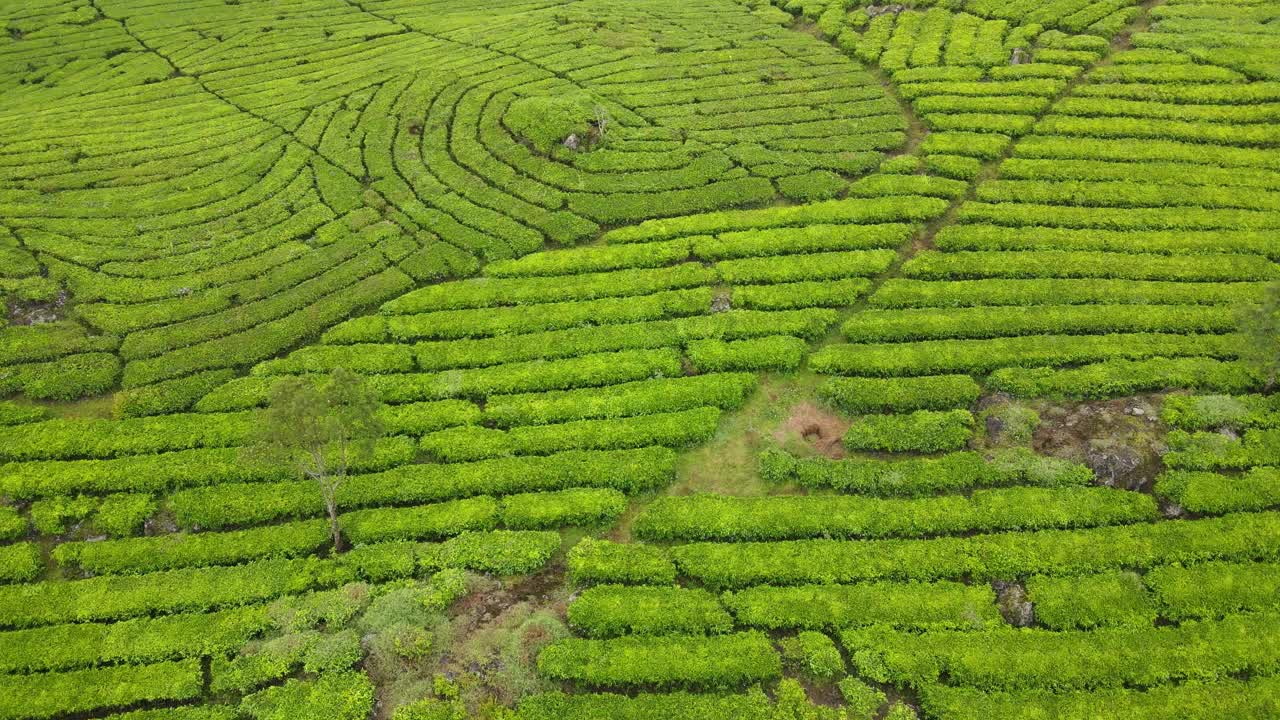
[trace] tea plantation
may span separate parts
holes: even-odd
[[[1280,718],[1280,394],[1280,35],[1277,0],[930,0],[872,6],[859,0],[0,0],[0,720],[1263,720]],[[279,420],[287,388],[333,388],[352,372],[379,431],[355,452],[326,439],[308,462],[338,468],[339,483],[266,451],[267,434],[308,430]]]

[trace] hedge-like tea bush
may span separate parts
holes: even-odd
[[[1248,681],[1228,680],[1157,686],[1145,690],[1113,688],[1051,693],[1040,690],[1005,692],[986,692],[972,688],[930,684],[921,689],[920,706],[932,716],[952,718],[956,720],[984,720],[997,717],[1016,717],[1020,714],[1049,718],[1096,718],[1101,707],[1113,717],[1128,720],[1155,720],[1168,717],[1171,708],[1185,720],[1211,720],[1221,717],[1262,720],[1269,716],[1280,699],[1280,677],[1258,677]]]
[[[988,586],[946,582],[932,583],[873,583],[853,585],[805,585],[793,587],[760,586],[723,594],[722,600],[739,625],[768,631],[798,629],[831,630],[864,625],[886,625],[904,628],[983,629],[1000,627],[1003,622],[996,608],[994,594]]]
[[[936,683],[945,671],[949,683],[989,690],[1044,688],[1052,690],[1104,687],[1151,687],[1193,678],[1201,680],[1226,679],[1238,673],[1269,674],[1277,662],[1276,644],[1280,642],[1280,626],[1274,613],[1232,616],[1220,622],[1188,622],[1176,627],[1158,627],[1135,632],[1130,628],[1108,628],[1085,632],[1054,632],[1035,630],[1000,630],[977,633],[937,631],[911,636],[888,632],[846,632],[841,638],[860,670],[874,680],[919,686]]]
[[[633,585],[669,585],[675,582],[676,570],[672,561],[661,548],[631,543],[617,543],[607,540],[585,538],[572,548],[567,555],[567,563],[570,577],[576,584],[615,583]]]
[[[1161,418],[1166,424],[1179,429],[1191,431],[1228,427],[1238,430],[1253,428],[1271,428],[1280,427],[1280,396],[1248,395],[1241,396],[1221,395],[1170,395],[1164,399],[1161,411]]]
[[[1202,618],[1217,618],[1240,612],[1275,609],[1280,603],[1280,567],[1273,563],[1219,563],[1215,562],[1186,567],[1175,565],[1153,568],[1143,579],[1153,592],[1161,615],[1175,621]]]
[[[881,376],[937,374],[951,372],[984,372],[1006,367],[1031,367],[1085,363],[1107,360],[1137,360],[1149,358],[1174,358],[1196,355],[1231,359],[1238,353],[1240,339],[1234,335],[1189,335],[1133,333],[1096,336],[1043,335],[981,340],[939,340],[904,343],[827,345],[810,357],[810,366],[818,373]]]
[[[850,450],[858,450],[934,452],[956,450],[965,446],[972,437],[974,421],[971,413],[967,410],[936,411],[919,410],[906,415],[868,415],[857,419],[842,438],[843,445]]]
[[[303,521],[296,523],[220,533],[172,534],[160,536],[89,542],[70,542],[59,545],[53,550],[53,557],[61,566],[78,568],[97,575],[150,572],[211,565],[228,565],[265,558],[286,558],[310,555],[331,542],[327,523],[320,521]]]
[[[976,490],[969,497],[949,496],[906,499],[889,499],[848,496],[776,496],[757,498],[705,495],[663,497],[646,507],[635,521],[633,533],[645,540],[779,540],[826,537],[913,537],[971,531],[1083,527],[1155,520],[1160,516],[1155,502],[1150,497],[1108,488],[1070,487],[1066,488],[1007,488]]]
[[[36,544],[27,542],[6,545],[0,546],[0,583],[17,582],[24,582],[32,580],[39,576],[44,568],[44,561],[39,548]]]
[[[951,338],[981,338],[1052,333],[1071,334],[1095,334],[1125,332],[1211,333],[1233,331],[1238,323],[1234,310],[1224,306],[1175,305],[1127,305],[1064,305],[1018,306],[942,309],[869,310],[857,314],[843,324],[841,331],[850,342],[883,342]]]
[[[1249,282],[1229,283],[1188,283],[1161,281],[1138,281],[1095,279],[1000,279],[949,281],[926,281],[890,278],[869,299],[870,306],[887,308],[1000,306],[1026,306],[1050,304],[1175,304],[1232,305],[1251,301],[1260,296],[1262,284]],[[1116,233],[1127,237],[1130,233]]]
[[[586,589],[568,608],[568,622],[577,631],[594,638],[613,637],[622,635],[711,634],[730,632],[734,621],[714,595],[704,590],[669,587],[599,585]]]
[[[206,614],[188,614],[157,618],[145,618],[113,623],[74,623],[0,633],[0,667],[7,673],[24,673],[74,669],[118,662],[136,664],[238,651],[247,641],[273,626],[265,607],[259,605]]]
[[[675,453],[667,448],[651,447],[630,450],[602,451],[571,451],[540,457],[502,458],[471,463],[406,465],[387,472],[350,475],[337,492],[338,506],[343,509],[404,504],[420,504],[484,495],[504,495],[523,492],[562,490],[574,487],[602,487],[632,494],[662,487],[674,478]],[[311,480],[280,483],[255,483],[198,488],[174,493],[170,500],[180,527],[213,529],[290,518],[319,517],[324,511],[318,492]]]
[[[1280,515],[1268,512],[1235,514],[1213,519],[1068,530],[1045,530],[922,540],[886,540],[864,541],[813,540],[751,543],[701,543],[673,547],[670,552],[683,576],[714,586],[727,588],[763,584],[787,585],[875,580],[932,580],[971,577],[981,579],[1004,578],[1038,574],[1068,576],[1128,568],[1146,568],[1174,562],[1192,563],[1213,560],[1277,560],[1275,538],[1280,537]]]
[[[1042,626],[1057,630],[1091,629],[1096,627],[1128,625],[1151,628],[1158,612],[1143,584],[1143,578],[1132,572],[1114,572],[1094,575],[1059,578],[1038,576],[1029,579],[1026,583],[1028,598],[1034,605],[1036,622]]]
[[[515,425],[536,425],[595,418],[614,418],[655,413],[680,411],[702,406],[712,406],[727,410],[738,408],[757,383],[756,376],[746,373],[717,373],[697,376],[644,380],[599,388],[494,396],[486,399],[484,415],[504,427]]]
[[[732,689],[776,679],[781,676],[781,661],[768,638],[757,631],[737,634],[705,636],[626,637],[606,640],[567,639],[558,641],[544,648],[538,658],[538,673],[546,678],[599,687]]]
[[[1102,398],[1128,395],[1179,387],[1213,391],[1238,392],[1259,388],[1263,380],[1246,364],[1199,357],[1157,358],[1141,360],[1112,359],[1068,369],[1040,368],[1007,368],[996,370],[987,380],[992,388],[1023,397],[1057,397]]]
[[[944,375],[907,378],[874,379],[870,378],[832,378],[823,383],[818,392],[822,400],[845,412],[854,413],[910,412],[916,410],[944,410],[969,406],[975,402],[981,393],[981,387],[968,375]]]
[[[804,340],[789,336],[769,337],[725,342],[713,339],[692,341],[687,348],[688,357],[697,369],[704,372],[751,371],[778,370],[782,371],[795,370],[800,364],[808,347]]]
[[[883,496],[920,496],[969,488],[1020,485],[1059,487],[1087,485],[1093,481],[1095,473],[1087,466],[1059,458],[1038,455],[1026,448],[998,449],[985,458],[980,453],[964,451],[946,454],[936,458],[918,458],[895,460],[857,458],[838,460],[818,457],[798,458],[777,449],[762,451],[759,460],[760,475],[768,481],[778,483],[794,482],[809,488]]]
[[[150,702],[190,701],[199,697],[203,689],[203,679],[198,659],[142,665],[123,665],[58,673],[41,673],[29,675],[0,675],[0,718],[48,718]]]
[[[626,507],[626,496],[617,490],[606,488],[574,488],[560,491],[509,495],[500,501],[499,517],[501,524],[508,529],[534,530],[539,529],[552,529],[569,526],[595,526],[611,522],[623,513]]]
[[[1280,504],[1280,469],[1269,467],[1250,468],[1244,475],[1234,477],[1208,472],[1196,472],[1173,470],[1159,475],[1155,485],[1155,492],[1191,512],[1206,514],[1218,514],[1240,511],[1263,510]]]

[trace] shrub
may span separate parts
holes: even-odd
[[[778,450],[767,450],[761,454],[761,475],[773,482],[796,482],[803,486],[816,489],[829,488],[844,492],[886,496],[919,496],[974,487],[993,487],[1011,485],[1032,485],[1046,487],[1089,485],[1094,479],[1093,471],[1086,466],[1059,458],[1037,455],[1026,448],[996,449],[987,458],[975,452],[956,452],[933,458],[914,458],[905,460],[794,458]]]
[[[918,410],[943,410],[971,406],[981,394],[981,387],[967,375],[945,375],[910,378],[875,379],[867,378],[831,378],[819,388],[819,396],[825,402],[848,413],[907,412]]]
[[[722,602],[733,614],[738,625],[767,631],[786,630],[832,630],[865,625],[886,625],[904,628],[979,629],[1000,627],[1003,623],[995,604],[995,596],[989,586],[949,582],[927,583],[882,583],[848,585],[804,585],[793,587],[758,586],[723,594]]]
[[[1001,533],[960,538],[866,541],[812,540],[752,543],[700,543],[674,547],[669,551],[683,576],[716,587],[739,587],[768,583],[780,585],[866,581],[878,579],[919,580],[971,577],[978,579],[1005,578],[1036,574],[1067,576],[1130,568],[1146,568],[1176,562],[1191,563],[1212,560],[1275,560],[1274,546],[1264,544],[1280,533],[1280,520],[1272,513],[1245,513],[1210,519],[1083,529]]]
[[[576,631],[597,638],[625,635],[647,635],[725,633],[733,629],[733,620],[713,595],[704,590],[673,587],[656,587],[609,585],[597,585],[586,590],[569,605],[568,621]]]
[[[687,348],[687,354],[695,367],[704,372],[783,370],[795,370],[800,364],[808,347],[803,339],[787,336],[768,337],[725,342],[713,339],[692,341]]]
[[[805,678],[819,682],[834,682],[846,674],[844,660],[832,639],[823,633],[814,631],[804,631],[793,637],[785,638],[780,642],[783,664]]]
[[[968,497],[954,496],[896,499],[837,496],[776,496],[753,498],[704,494],[661,498],[646,507],[634,523],[635,536],[649,540],[778,540],[825,537],[912,537],[978,530],[1000,530],[1087,526],[1155,520],[1160,515],[1152,498],[1109,488],[1083,487],[1051,488],[1014,488],[976,490]]]
[[[533,530],[538,529],[552,529],[568,526],[595,526],[611,522],[623,513],[626,507],[626,496],[616,490],[605,488],[578,488],[552,492],[532,493],[510,495],[501,500],[499,515],[502,525],[509,529]]]
[[[502,575],[516,575],[529,573],[541,568],[560,547],[561,541],[559,534],[554,532],[512,531],[499,530],[487,533],[477,532],[466,532],[443,543],[439,548],[436,559],[442,567],[465,569]]]
[[[852,450],[860,450],[934,452],[955,450],[965,446],[973,436],[973,416],[966,410],[937,411],[919,410],[907,415],[869,415],[858,418],[842,439],[843,446]]]
[[[615,583],[634,585],[669,585],[675,582],[676,570],[672,561],[662,549],[646,545],[615,543],[611,541],[585,538],[571,549],[567,557],[569,576],[576,584]]]
[[[596,687],[639,687],[658,688],[685,687],[715,689],[739,688],[753,683],[777,679],[781,674],[781,661],[767,637],[759,633],[747,633],[713,636],[626,637],[606,640],[565,639],[547,646],[538,657],[538,672],[549,679],[575,682]]]
[[[1151,627],[1157,616],[1156,608],[1143,585],[1143,579],[1133,572],[1115,572],[1068,578],[1034,577],[1026,582],[1028,598],[1035,605],[1035,616],[1038,623],[1051,629],[1060,630],[1090,629],[1095,627],[1128,625]]]
[[[149,665],[124,665],[56,673],[0,676],[0,717],[23,718],[46,718],[153,702],[189,701],[198,698],[202,691],[203,680],[198,659],[173,662],[162,662]]]

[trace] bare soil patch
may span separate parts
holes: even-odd
[[[799,441],[819,454],[836,459],[844,458],[847,454],[841,443],[841,439],[850,427],[851,422],[809,401],[804,401],[792,406],[786,419],[773,434],[774,439],[781,445],[786,446]]]

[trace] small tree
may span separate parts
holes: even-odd
[[[336,368],[330,376],[318,383],[301,377],[287,377],[276,382],[271,389],[269,405],[263,416],[255,452],[266,460],[291,464],[301,477],[309,478],[317,484],[328,515],[335,551],[342,552],[342,538],[337,512],[337,492],[347,478],[350,465],[373,451],[374,444],[384,431],[377,394],[369,388],[358,375],[343,368]]]
[[[1271,389],[1280,375],[1280,283],[1271,283],[1266,288],[1259,304],[1243,306],[1239,312],[1239,327],[1243,340],[1239,358],[1261,375],[1265,381],[1267,389]]]

